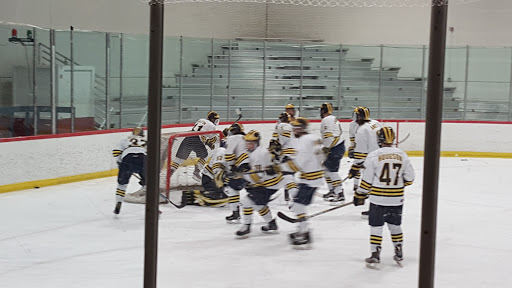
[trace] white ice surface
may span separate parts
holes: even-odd
[[[254,213],[251,237],[243,240],[235,239],[234,234],[239,226],[224,223],[224,217],[230,213],[227,208],[209,208],[190,206],[178,210],[169,205],[162,206],[159,229],[158,270],[158,287],[327,287],[417,287],[418,281],[423,158],[411,158],[417,174],[416,182],[406,189],[403,223],[404,235],[404,267],[400,268],[392,260],[393,251],[389,231],[385,228],[380,272],[366,268],[362,259],[369,256],[369,225],[359,216],[364,207],[349,206],[311,219],[313,242],[312,249],[306,251],[292,250],[287,241],[287,234],[294,230],[293,224],[278,220],[280,234],[268,235],[259,232],[262,221],[258,214]],[[35,287],[42,288],[143,287],[144,247],[144,205],[124,203],[118,219],[113,214],[116,177],[100,179],[37,189],[0,194],[0,287],[11,288]],[[508,184],[512,174],[512,159],[477,159],[441,158],[435,281],[437,287],[511,287],[512,279],[509,261],[512,257],[512,192]],[[282,211],[292,216],[281,197],[271,204],[272,214]],[[331,207],[318,197],[310,207],[310,214]],[[346,181],[345,188],[348,201],[352,196],[351,181]],[[346,175],[349,165],[344,158],[340,174]],[[132,179],[129,192],[138,190],[137,180]]]

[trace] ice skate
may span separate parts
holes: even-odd
[[[196,165],[192,176],[192,178],[196,181],[201,182],[201,176],[199,168]]]
[[[269,234],[276,234],[278,229],[275,218],[265,225],[261,227],[262,232]]]
[[[330,198],[328,201],[332,203],[330,204],[336,205],[343,204],[345,202],[345,198],[344,193],[343,191],[339,192],[341,193],[335,194],[335,196]]]
[[[294,249],[303,250],[311,249],[311,244],[310,246],[311,240],[310,233],[308,232],[294,232],[296,233],[292,233],[289,235],[291,244]]]
[[[123,202],[117,202],[116,206],[115,207],[114,214],[119,214],[120,212],[121,207],[122,203]]]
[[[369,211],[364,211],[362,212],[361,213],[361,218],[364,219],[368,219],[369,217]]]
[[[371,256],[365,259],[366,265],[368,268],[373,269],[379,269],[380,259],[380,254],[381,248],[382,247],[378,246],[376,251],[374,252],[372,252]]]
[[[397,244],[395,247],[395,254],[393,258],[399,266],[402,266],[403,257],[402,248],[402,244]]]
[[[337,194],[333,191],[332,190],[327,193],[323,195],[323,199],[326,201],[329,201],[334,198],[337,197]]]
[[[250,226],[252,225],[248,224],[244,224],[235,234],[236,234],[236,238],[241,239],[243,239],[248,238],[251,231]]]
[[[240,216],[239,211],[233,211],[231,215],[225,217],[227,223],[232,224],[240,223]]]

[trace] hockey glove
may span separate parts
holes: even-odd
[[[365,201],[366,197],[367,199],[367,194],[360,193],[356,191],[354,194],[353,201],[354,205],[357,206],[364,205]]]
[[[351,179],[359,175],[360,171],[360,170],[362,166],[361,164],[353,164],[348,174],[348,178]]]
[[[349,147],[348,152],[348,157],[352,159],[354,159],[354,147]]]
[[[276,155],[279,155],[281,151],[282,148],[280,142],[274,139],[272,139],[271,141],[270,139],[269,150],[270,152]]]
[[[267,175],[275,175],[279,173],[280,173],[280,169],[279,165],[271,165],[266,167],[265,171]]]
[[[215,175],[214,181],[217,188],[222,188],[224,185],[225,176],[225,172],[226,171],[222,170],[220,172]]]
[[[324,154],[325,154],[326,157],[328,157],[329,153],[330,155],[331,149],[327,147],[323,147],[322,149]]]

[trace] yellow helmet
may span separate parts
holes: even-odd
[[[250,130],[244,137],[245,142],[246,141],[257,142],[259,144],[261,138],[260,133],[254,130]]]
[[[309,124],[309,120],[307,118],[301,117],[299,117],[295,119],[291,124],[294,128],[300,128],[305,129],[307,128]]]
[[[290,103],[286,105],[285,108],[286,109],[295,109],[293,104]]]
[[[326,102],[322,104],[320,108],[321,114],[332,114],[333,110],[333,107],[331,103],[328,103]]]
[[[395,139],[395,134],[392,128],[390,127],[382,127],[381,129],[377,131],[377,135],[379,143],[382,144],[386,144],[391,145]]]
[[[243,125],[237,122],[238,123],[235,123],[230,126],[228,131],[230,135],[242,134],[244,133],[244,129]]]
[[[207,115],[207,119],[216,125],[218,125],[220,117],[218,113],[214,111],[210,111]]]
[[[360,118],[364,120],[370,120],[370,111],[367,107],[361,106],[359,106],[354,109],[354,114],[356,115],[356,119],[358,114]]]
[[[279,118],[277,118],[281,121],[279,122],[289,123],[290,121],[290,114],[289,114],[286,112],[282,112],[279,116]]]

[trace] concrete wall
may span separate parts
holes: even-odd
[[[96,134],[81,136],[52,138],[46,135],[44,139],[13,141],[7,138],[3,143],[0,139],[0,164],[0,192],[7,189],[5,185],[34,181],[33,185],[37,187],[37,181],[41,180],[73,176],[111,170],[117,168],[117,164],[111,154],[111,150],[122,138],[127,136],[130,132],[119,132],[107,133],[103,131]],[[453,151],[452,155],[467,156],[512,157],[512,123],[504,124],[466,123],[443,123],[441,151]],[[401,122],[383,121],[385,125],[394,127],[398,132],[398,139],[400,140],[410,133],[410,137],[399,146],[406,151],[423,151],[424,141],[424,123],[418,122]],[[272,123],[244,124],[246,131],[253,129],[262,132],[263,142],[266,146],[276,123]],[[166,128],[162,132],[189,131],[191,127]],[[319,122],[311,124],[310,131],[319,134]],[[343,122],[344,136],[348,144],[348,122]],[[227,125],[219,125],[221,131]],[[417,152],[412,152],[411,155],[421,155]],[[505,154],[485,154],[489,152]]]

